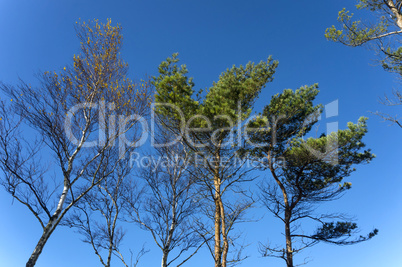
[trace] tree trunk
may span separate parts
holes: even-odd
[[[65,179],[64,184],[63,191],[60,197],[58,205],[53,215],[50,219],[46,226],[43,230],[43,233],[36,246],[27,263],[26,262],[26,267],[34,267],[44,247],[50,236],[60,221],[59,217],[61,213],[69,188],[67,179]]]
[[[52,217],[52,218],[48,223],[45,228],[44,227],[43,233],[36,246],[27,263],[26,262],[26,267],[34,267],[44,247],[50,236],[54,230],[53,224],[56,219]]]
[[[221,216],[219,204],[217,199],[215,199],[215,219],[214,223],[215,231],[215,247],[214,251],[215,261],[215,267],[222,267],[221,262],[222,255],[221,244]],[[217,193],[215,193],[215,198],[217,198]]]
[[[289,211],[285,211],[285,227],[286,245],[286,259],[287,267],[293,267],[293,256],[292,243],[290,227],[290,216]]]
[[[219,202],[221,217],[221,224],[222,234],[223,244],[222,253],[221,257],[222,267],[226,267],[227,265],[227,257],[229,248],[229,244],[227,236],[226,224],[225,217],[225,213],[223,203],[221,197],[219,198]]]
[[[106,266],[104,267],[110,267],[111,265],[111,261],[113,250],[113,244],[114,246],[113,240],[114,238],[112,233],[112,235],[109,239],[111,240],[109,242],[108,255],[106,263]]]
[[[161,267],[167,267],[168,252],[164,251],[163,252],[162,261],[161,263]]]
[[[287,267],[293,267],[293,256],[292,243],[290,225],[292,210],[289,204],[288,197],[288,195],[284,186],[280,180],[276,175],[271,156],[268,153],[267,157],[269,164],[270,169],[273,176],[276,182],[280,188],[282,192],[284,201],[285,211],[285,226],[286,248],[286,258],[285,258],[287,265]]]
[[[391,10],[395,17],[395,20],[398,27],[402,30],[402,16],[400,12],[394,3],[394,1],[392,0],[388,0],[387,3],[387,4]]]
[[[219,175],[220,161],[220,156],[219,150],[215,152],[214,180],[215,194],[214,198],[215,210],[215,252],[214,250],[215,258],[215,267],[226,267],[222,265],[222,247],[221,243],[222,227],[223,223],[222,219],[223,213],[222,215],[223,209],[220,208],[222,203],[221,196],[221,180]]]
[[[172,221],[169,228],[168,236],[166,244],[164,245],[163,254],[162,258],[161,267],[167,267],[168,263],[167,264],[168,258],[168,256],[171,250],[171,245],[173,237],[174,232],[176,228],[176,216],[177,218],[176,205],[177,201],[176,200],[177,195],[175,189],[174,190],[174,197],[171,205],[172,211]]]

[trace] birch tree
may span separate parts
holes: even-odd
[[[145,159],[140,159],[134,163],[134,167],[139,168],[139,179],[143,181],[144,186],[142,190],[140,200],[134,189],[127,193],[125,199],[130,217],[129,221],[135,222],[143,229],[149,232],[155,243],[160,249],[162,254],[161,263],[161,267],[176,266],[181,266],[196,254],[205,242],[199,234],[200,232],[197,228],[198,214],[200,210],[201,203],[198,193],[198,189],[195,178],[192,173],[190,164],[192,152],[180,143],[173,145],[153,148],[155,153],[148,155],[142,155]],[[167,143],[172,138],[162,129],[158,130],[157,137],[157,143]],[[209,233],[201,233],[206,237]]]
[[[127,65],[121,58],[119,53],[122,43],[121,26],[112,26],[110,19],[104,25],[96,20],[89,23],[83,22],[77,23],[76,30],[81,50],[78,55],[74,55],[72,64],[66,66],[59,72],[45,72],[39,75],[39,86],[33,86],[22,81],[16,86],[0,84],[0,88],[9,98],[1,104],[0,139],[0,167],[3,172],[1,183],[14,199],[26,206],[39,223],[43,231],[26,265],[30,267],[35,265],[48,240],[67,212],[91,190],[95,187],[116,168],[130,146],[129,137],[138,136],[138,121],[147,111],[150,88],[148,83],[136,84],[127,78]],[[120,127],[116,131],[116,118],[118,118]],[[119,147],[115,146],[118,140]]]
[[[101,264],[106,267],[110,267],[113,256],[120,260],[124,266],[130,267],[133,265],[124,257],[124,253],[121,251],[120,246],[125,235],[126,231],[122,224],[125,220],[125,209],[126,205],[125,196],[134,192],[138,192],[136,202],[141,195],[137,188],[135,182],[132,178],[132,169],[129,163],[129,159],[121,160],[118,165],[112,172],[108,172],[109,177],[102,178],[100,182],[78,202],[70,213],[62,223],[62,224],[73,228],[83,236],[83,242],[90,244],[94,252],[99,259]],[[137,256],[138,259],[147,252],[143,248]],[[101,177],[106,173],[100,173]],[[116,159],[111,158],[112,161]]]

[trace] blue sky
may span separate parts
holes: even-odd
[[[156,74],[158,64],[174,52],[180,52],[181,62],[186,64],[197,88],[209,87],[226,68],[248,62],[264,60],[270,55],[280,62],[274,80],[265,88],[255,106],[255,111],[260,111],[272,95],[286,88],[295,88],[308,84],[319,83],[321,92],[316,102],[325,104],[339,100],[339,116],[323,120],[322,124],[337,121],[342,129],[348,121],[355,121],[361,116],[369,117],[368,125],[369,129],[365,142],[377,156],[370,165],[361,166],[348,180],[352,182],[353,188],[341,199],[332,203],[326,203],[321,210],[346,212],[357,218],[363,234],[375,228],[380,230],[379,235],[369,242],[347,247],[339,247],[323,244],[314,247],[296,259],[300,261],[309,256],[314,260],[306,266],[316,267],[361,266],[369,267],[402,265],[401,246],[402,196],[401,129],[383,122],[369,112],[380,110],[401,115],[401,110],[387,108],[378,103],[378,97],[400,86],[396,77],[383,71],[376,63],[373,51],[363,48],[351,48],[326,41],[324,37],[324,29],[336,23],[337,12],[344,7],[352,9],[354,2],[345,0],[329,1],[268,1],[185,0],[70,1],[10,1],[0,0],[0,81],[7,83],[16,83],[19,77],[28,82],[36,83],[34,75],[37,71],[56,70],[71,62],[73,53],[79,53],[79,44],[74,32],[74,24],[78,19],[87,20],[96,18],[103,22],[108,18],[122,25],[124,40],[122,56],[130,66],[130,77],[134,79]],[[0,266],[23,266],[31,253],[41,233],[41,228],[27,209],[15,202],[2,190],[0,194]],[[46,246],[37,264],[41,267],[86,266],[99,266],[97,258],[88,245],[81,242],[81,237],[70,230],[60,227],[55,232]],[[267,215],[260,222],[244,224],[238,227],[245,231],[245,243],[251,243],[246,252],[251,256],[240,266],[284,266],[284,262],[271,258],[260,258],[257,249],[256,242],[269,240],[283,245],[284,238],[277,232],[281,230],[280,223]],[[149,235],[134,227],[130,227],[124,243],[125,248],[139,249],[144,241],[151,250],[142,260],[142,266],[159,266],[160,254],[153,244]],[[212,260],[206,251],[202,251],[188,264],[194,267],[212,265]],[[252,212],[258,217],[263,210],[257,210]]]

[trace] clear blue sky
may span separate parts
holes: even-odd
[[[205,88],[217,80],[220,73],[232,65],[263,60],[271,55],[280,62],[275,79],[263,92],[256,105],[257,112],[269,101],[271,95],[287,88],[293,89],[306,84],[319,83],[321,92],[316,102],[325,104],[339,100],[339,115],[321,123],[337,121],[342,129],[348,121],[355,121],[362,115],[369,117],[369,132],[365,141],[377,156],[371,164],[360,167],[348,180],[352,182],[353,187],[342,199],[324,206],[322,210],[341,211],[356,216],[364,234],[375,227],[380,230],[379,235],[369,242],[347,247],[340,247],[322,244],[314,247],[295,259],[300,261],[309,255],[313,260],[307,266],[314,267],[363,266],[367,267],[390,266],[402,266],[401,246],[402,232],[400,225],[402,218],[402,166],[401,161],[402,129],[390,126],[369,112],[379,110],[402,114],[401,110],[386,108],[378,104],[377,98],[399,86],[395,77],[385,72],[373,62],[374,53],[364,48],[350,48],[326,41],[324,37],[324,30],[336,22],[337,13],[342,7],[353,8],[354,1],[339,0],[335,1],[275,1],[177,0],[77,1],[36,1],[26,0],[12,1],[0,0],[0,80],[7,83],[15,83],[19,77],[29,82],[35,82],[34,73],[39,71],[56,70],[71,62],[72,55],[79,52],[79,45],[74,32],[75,21],[96,18],[104,22],[109,18],[123,26],[124,44],[123,57],[130,65],[130,78],[140,78],[146,74],[155,75],[159,63],[174,52],[179,52],[181,60],[188,66],[197,88]],[[0,267],[24,266],[41,233],[40,226],[26,208],[11,200],[11,196],[0,190]],[[100,265],[90,246],[81,242],[81,237],[70,230],[60,227],[54,232],[37,263],[38,267],[96,266]],[[272,258],[260,258],[256,242],[270,240],[283,244],[283,238],[277,231],[282,229],[279,223],[268,215],[261,221],[240,226],[245,232],[245,242],[250,244],[246,253],[251,256],[240,266],[285,266],[283,261]],[[152,252],[142,258],[142,266],[160,266],[160,254],[149,235],[131,226],[124,242],[126,250],[130,246],[135,252],[145,241]],[[206,251],[202,251],[187,265],[197,267],[212,266],[212,260]],[[261,215],[261,210],[255,210],[254,214]]]

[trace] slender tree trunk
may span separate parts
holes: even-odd
[[[104,267],[110,267],[111,265],[111,259],[113,251],[113,240],[114,238],[112,233],[112,237],[111,235],[109,242],[108,255],[106,263],[106,266]]]
[[[161,265],[161,267],[167,267],[168,253],[168,252],[164,250],[163,253]]]
[[[275,169],[273,166],[272,158],[269,153],[267,156],[271,172],[276,182],[280,188],[282,192],[284,201],[285,211],[285,226],[286,248],[286,259],[287,267],[293,267],[293,254],[292,243],[290,225],[291,216],[292,210],[289,203],[288,198],[288,196],[286,190],[284,186],[278,177],[276,176]]]
[[[65,179],[63,190],[63,191],[60,197],[58,205],[55,212],[43,230],[43,233],[36,246],[27,263],[26,262],[26,267],[34,267],[42,251],[50,236],[53,232],[59,222],[59,217],[61,213],[67,194],[68,190],[69,190],[68,181]]]
[[[293,254],[292,243],[290,225],[290,211],[285,211],[285,227],[286,245],[286,257],[287,267],[293,267]]]
[[[27,263],[26,262],[26,267],[34,267],[45,245],[54,229],[53,224],[55,219],[51,219],[46,226],[43,231],[43,233],[38,242],[36,246]]]
[[[171,205],[172,211],[172,221],[169,228],[168,236],[166,244],[164,245],[163,254],[162,258],[161,267],[167,267],[168,263],[168,256],[171,249],[171,245],[173,237],[174,232],[176,228],[176,220],[177,214],[176,207],[177,199],[176,201],[177,196],[176,192],[175,185],[172,185],[174,193],[173,200]]]
[[[170,226],[167,242],[166,243],[163,250],[163,254],[162,258],[161,267],[167,267],[168,262],[168,258],[169,254],[174,231],[176,226],[176,224],[175,220],[176,214],[175,210],[171,213],[173,213],[173,220]]]
[[[215,200],[214,198],[215,206],[215,219],[214,223],[215,231],[215,247],[214,251],[215,261],[215,267],[222,267],[221,261],[222,259],[221,238],[221,211],[219,202],[220,198],[220,182],[218,177],[214,177],[215,195]]]
[[[219,198],[219,202],[221,217],[221,225],[222,233],[223,245],[221,259],[222,263],[222,267],[226,267],[227,265],[227,257],[229,248],[229,244],[227,236],[226,224],[225,217],[225,213],[223,203],[221,197]]]
[[[215,196],[214,195],[215,212],[215,252],[214,250],[215,258],[215,267],[224,267],[222,264],[222,252],[223,254],[221,242],[222,228],[222,223],[223,223],[222,219],[223,213],[222,215],[223,210],[221,207],[222,200],[221,199],[221,180],[219,176],[220,158],[219,151],[216,151],[215,154],[214,178]]]

